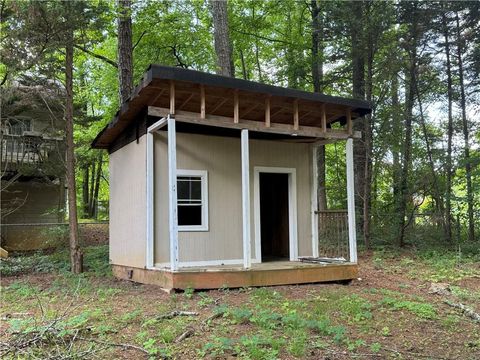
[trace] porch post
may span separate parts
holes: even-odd
[[[312,239],[312,257],[319,257],[319,249],[318,226],[318,213],[317,215],[318,207],[318,147],[314,145],[312,147],[312,173],[311,196],[311,205]]]
[[[177,205],[177,175],[176,152],[176,134],[175,119],[169,115],[168,118],[168,173],[169,179],[168,183],[169,187],[169,229],[170,251],[170,256],[171,270],[174,271],[178,269],[178,263],[179,259],[178,250],[178,228]]]
[[[251,232],[250,225],[250,182],[249,159],[249,133],[247,129],[241,129],[241,156],[242,178],[242,210],[243,232],[243,264],[246,269],[251,267],[251,247],[250,236]]]
[[[154,234],[154,187],[153,189],[154,181],[154,137],[153,133],[147,131],[146,146],[146,156],[147,160],[146,167],[147,187],[146,191],[147,209],[147,217],[146,221],[147,225],[147,234],[146,257],[146,267],[149,268],[153,267],[154,259],[153,252]]]
[[[350,262],[357,263],[357,248],[356,235],[355,212],[354,189],[354,180],[353,147],[353,138],[348,138],[346,142],[346,160],[347,182],[347,198],[348,220],[349,246]]]

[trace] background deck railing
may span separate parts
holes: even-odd
[[[344,257],[348,262],[349,258],[348,220],[348,215],[347,210],[326,210],[326,211],[317,211],[318,216],[319,256],[322,257],[339,258]]]
[[[1,134],[0,156],[2,164],[6,164],[7,169],[14,169],[26,164],[31,165],[35,165],[40,164],[48,160],[49,156],[53,153],[58,153],[58,144],[64,140],[46,138],[42,136],[26,135],[21,136],[17,135]]]

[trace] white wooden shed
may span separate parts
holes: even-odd
[[[168,289],[236,287],[304,283],[353,279],[357,274],[353,177],[353,138],[361,136],[351,128],[354,119],[363,116],[371,111],[367,102],[284,88],[178,68],[152,65],[128,101],[124,103],[114,119],[94,140],[93,147],[107,149],[110,154],[110,258],[115,276],[140,282],[157,284]],[[322,247],[319,231],[326,228],[320,223],[317,202],[317,168],[316,149],[319,145],[336,141],[344,143],[346,148],[348,210],[345,214],[345,261],[328,261]],[[307,257],[309,262],[299,260]]]

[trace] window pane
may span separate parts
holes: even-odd
[[[189,206],[178,205],[178,225],[181,226],[195,225],[202,226],[202,205],[187,205]]]
[[[193,200],[201,200],[201,181],[192,181],[191,184],[191,194],[190,192],[191,197],[189,197]]]
[[[180,177],[177,181],[177,195],[178,199],[180,199],[184,200],[189,199],[189,183],[188,181],[180,180]]]

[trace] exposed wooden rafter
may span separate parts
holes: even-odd
[[[266,127],[264,122],[243,119],[239,119],[239,123],[235,123],[233,118],[229,117],[206,114],[205,119],[201,118],[199,113],[184,111],[180,110],[176,112],[175,119],[180,122],[190,123],[194,124],[226,128],[241,129],[247,129],[251,131],[258,132],[270,133],[288,135],[294,135],[318,138],[331,139],[347,139],[348,137],[353,137],[357,138],[361,136],[361,132],[355,132],[350,136],[344,129],[327,129],[324,133],[319,127],[305,126],[299,126],[296,130],[292,124],[284,124],[271,122],[270,127]],[[148,115],[159,117],[165,117],[168,113],[168,109],[148,106]]]

